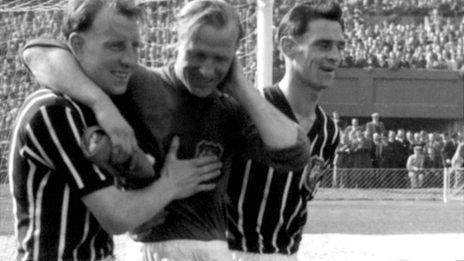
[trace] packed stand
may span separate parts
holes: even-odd
[[[443,186],[443,168],[451,169],[457,149],[463,141],[464,137],[459,133],[443,133],[422,131],[416,132],[402,129],[394,130],[387,130],[379,119],[378,113],[373,113],[372,118],[377,117],[377,125],[374,119],[364,125],[359,124],[358,118],[353,118],[350,124],[345,126],[339,122],[341,133],[340,145],[337,150],[334,165],[339,171],[340,177],[337,185],[341,187],[350,187],[417,188],[432,187],[439,188]],[[334,113],[334,119],[340,122],[338,113]],[[456,186],[463,181],[452,181]],[[462,168],[462,163],[452,167]],[[367,173],[361,175],[358,173]]]
[[[373,68],[396,69],[403,68],[437,70],[462,70],[464,63],[463,53],[464,47],[464,2],[457,0],[412,0],[408,1],[390,0],[346,0],[342,3],[345,23],[345,30],[347,42],[341,66],[349,68]],[[291,7],[293,1],[275,0],[275,7],[274,21],[280,21],[277,19]],[[274,54],[277,67],[283,68],[283,64],[279,57],[277,49]]]

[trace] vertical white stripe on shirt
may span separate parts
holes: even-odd
[[[324,158],[324,154],[323,153],[327,142],[328,136],[328,131],[327,116],[323,113],[322,112],[323,120],[323,133],[324,131],[323,142],[319,150],[319,156],[320,158]]]
[[[83,233],[81,240],[74,250],[73,251],[73,256],[74,260],[78,260],[78,253],[80,246],[84,243],[87,238],[89,230],[89,223],[90,213],[87,209],[85,216],[84,230]]]
[[[262,253],[264,248],[263,243],[263,237],[261,233],[261,227],[265,209],[266,207],[268,197],[271,183],[273,176],[274,169],[271,166],[267,174],[267,178],[264,190],[263,198],[261,202],[258,217],[256,231],[258,234],[258,238],[259,252]]]
[[[99,233],[100,233],[101,229],[100,227],[99,230],[95,233],[90,242],[90,246],[89,244],[90,250],[90,259],[91,261],[95,261],[96,259],[96,253],[95,240]]]
[[[306,204],[303,204],[304,201],[300,200],[302,199],[300,198],[296,208],[295,215],[295,216],[292,216],[291,220],[288,222],[287,229],[289,228],[295,217],[298,212],[299,212],[300,208],[303,208],[303,211],[306,210]],[[291,253],[291,249],[295,244],[296,243],[294,240],[295,236],[300,233],[300,229],[299,229],[290,237],[290,241],[287,247],[287,253],[289,254]]]
[[[38,260],[39,256],[39,248],[40,242],[39,238],[41,231],[41,219],[43,194],[44,189],[47,184],[48,180],[50,176],[50,171],[45,174],[40,183],[38,188],[36,201],[35,208],[35,220],[34,239],[33,260]]]
[[[58,260],[61,261],[63,260],[63,256],[66,243],[66,238],[67,226],[68,216],[69,204],[70,190],[69,185],[66,184],[64,188],[63,195],[63,199],[61,209],[61,218],[60,229],[58,245]]]
[[[281,227],[283,225],[284,217],[283,218],[285,208],[286,208],[287,199],[291,182],[293,178],[293,173],[294,172],[290,171],[287,176],[287,179],[282,199],[282,201],[279,214],[279,220],[273,234],[272,243],[277,253],[279,250],[277,246],[277,237]]]
[[[12,210],[14,218],[14,234],[15,238],[19,238],[18,225],[18,220],[17,215],[18,217],[18,211],[16,201],[14,196],[16,192],[15,191],[13,177],[13,173],[12,171],[8,171],[9,180],[9,184],[10,192],[12,196],[11,198],[12,202]],[[19,252],[17,251],[15,251],[15,255],[14,260],[17,260]],[[9,161],[11,162],[7,165],[13,165],[12,162],[14,161]],[[13,168],[9,166],[8,169]],[[10,149],[13,150],[14,150],[14,148]]]
[[[66,115],[67,119],[72,131],[74,136],[77,143],[77,144],[81,145],[81,138],[78,131],[75,123],[73,118],[71,114],[71,109],[68,107],[66,107],[65,112],[66,110]]]
[[[49,167],[49,168],[53,169],[53,167],[51,166],[43,159],[38,155],[30,148],[26,145],[22,147],[19,152],[22,157],[26,157],[27,156],[23,154],[27,153],[30,159],[31,158],[32,158],[36,160],[45,166]]]
[[[74,119],[71,114],[71,109],[67,107],[66,109],[66,113],[67,119],[74,136],[77,143],[77,144],[81,145],[82,143],[82,141]],[[96,172],[100,179],[101,180],[106,180],[106,176],[102,174],[100,170],[94,165],[93,164],[93,168],[95,172]]]
[[[64,95],[63,95],[66,99],[68,101],[72,104],[78,113],[84,126],[84,128],[86,128],[88,127],[83,113],[80,107],[80,106],[77,105],[74,100],[69,97],[70,96]]]
[[[67,166],[75,181],[79,189],[83,189],[84,185],[82,180],[68,156],[64,150],[51,123],[50,119],[46,110],[45,107],[41,107],[40,110],[41,112],[49,132],[63,160]]]
[[[239,214],[238,221],[238,229],[240,232],[242,236],[242,249],[247,252],[246,241],[244,231],[243,222],[244,218],[243,213],[243,204],[248,184],[250,170],[252,161],[251,160],[247,160],[246,165],[244,176],[242,183],[241,190],[238,203],[238,216]]]
[[[30,124],[27,124],[26,129],[26,131],[32,142],[37,149],[41,155],[41,159],[42,157],[48,164],[45,165],[49,167],[55,169],[55,167],[53,163],[46,153],[45,152],[41,145],[38,141],[30,126]]]
[[[27,160],[29,168],[29,171],[27,175],[27,181],[26,185],[28,207],[29,221],[28,227],[26,231],[26,235],[24,237],[22,242],[21,243],[22,249],[26,250],[27,248],[27,242],[32,239],[34,229],[35,219],[34,221],[35,208],[35,204],[33,191],[33,187],[34,175],[36,170],[36,166],[30,159]],[[25,260],[30,259],[30,258],[27,254],[27,253],[23,256],[23,260]],[[17,223],[17,217],[15,214],[15,223]],[[35,244],[35,242],[32,243]]]
[[[287,224],[286,230],[290,230],[289,229],[293,221],[299,212],[299,211],[301,207],[305,207],[306,209],[306,204],[303,205],[303,201],[302,201],[301,197],[298,197],[298,202],[296,207]],[[308,171],[309,165],[307,164],[304,169],[302,174],[300,178],[299,186],[300,192],[303,187],[304,183],[305,175]],[[291,253],[290,250],[293,246],[295,243],[293,239],[293,237],[291,237],[290,240],[291,240],[287,248],[287,253]]]
[[[94,170],[98,175],[101,181],[102,179],[102,181],[106,180],[106,177],[101,171],[95,164],[92,164],[92,166]]]
[[[337,137],[338,137],[340,132],[337,124],[335,123],[334,122],[335,131],[334,129],[334,134],[332,140],[332,145],[334,145],[336,141]]]
[[[48,98],[52,97],[53,95],[51,92],[50,94],[42,97],[36,98],[31,98],[31,101],[28,101],[24,108],[20,110],[14,123],[14,127],[12,131],[12,137],[10,145],[10,151],[8,157],[8,162],[11,164],[8,164],[8,174],[10,182],[9,183],[11,193],[14,195],[14,184],[15,184],[13,175],[14,165],[13,163],[16,152],[16,148],[14,147],[18,145],[18,137],[20,130],[22,126],[22,121],[29,111],[30,107],[32,107],[35,103]],[[17,239],[18,236],[18,226],[17,213],[18,213],[16,200],[12,196],[12,209],[15,217],[14,226],[14,232]],[[43,92],[48,92],[45,90],[37,91],[37,95]]]
[[[310,141],[310,152],[311,152],[313,151],[316,144],[317,139],[319,138],[317,134],[314,139],[315,140]]]

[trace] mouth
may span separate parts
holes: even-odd
[[[120,71],[111,71],[111,74],[116,78],[121,81],[125,81],[128,80],[131,74],[130,72]]]
[[[333,67],[322,66],[321,68],[320,66],[320,70],[322,70],[322,71],[330,73],[335,71],[335,68]]]

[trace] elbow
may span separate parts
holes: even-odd
[[[130,210],[127,210],[122,206],[118,207],[113,207],[110,209],[106,209],[105,213],[99,213],[95,215],[99,223],[104,230],[108,233],[113,235],[117,235],[122,234],[135,228],[137,224],[132,221],[133,213],[131,216]]]
[[[24,50],[23,49],[22,56],[23,60],[26,65],[29,66],[31,65],[31,61],[34,54],[34,51],[29,48]]]
[[[130,222],[123,217],[122,216],[120,217],[115,217],[109,218],[103,222],[100,222],[100,224],[104,230],[108,233],[112,235],[118,235],[123,234],[128,231],[129,231],[135,227],[131,226]]]
[[[47,77],[44,75],[47,74],[43,71],[45,67],[42,61],[45,59],[41,53],[40,54],[39,48],[27,48],[22,52],[23,61],[35,78],[40,84],[48,84],[46,83]]]

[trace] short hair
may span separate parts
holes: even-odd
[[[92,25],[97,15],[103,8],[107,6],[115,8],[117,12],[129,18],[133,18],[140,19],[142,14],[141,9],[137,6],[135,4],[133,0],[70,0],[68,2],[63,21],[62,30],[63,35],[67,39],[72,32],[83,32],[89,29]]]
[[[299,4],[290,9],[284,16],[281,21],[277,33],[277,40],[286,35],[295,37],[299,37],[303,35],[307,32],[309,22],[321,18],[337,22],[341,25],[343,31],[344,29],[344,24],[342,18],[342,10],[339,4],[333,0],[310,0]]]
[[[238,45],[239,40],[243,38],[244,32],[238,13],[230,4],[223,0],[196,0],[188,3],[182,8],[176,17],[177,23],[177,31],[179,40],[195,35],[202,25],[208,25],[219,29],[223,29],[232,23],[232,24],[236,26],[238,34],[237,43]]]

